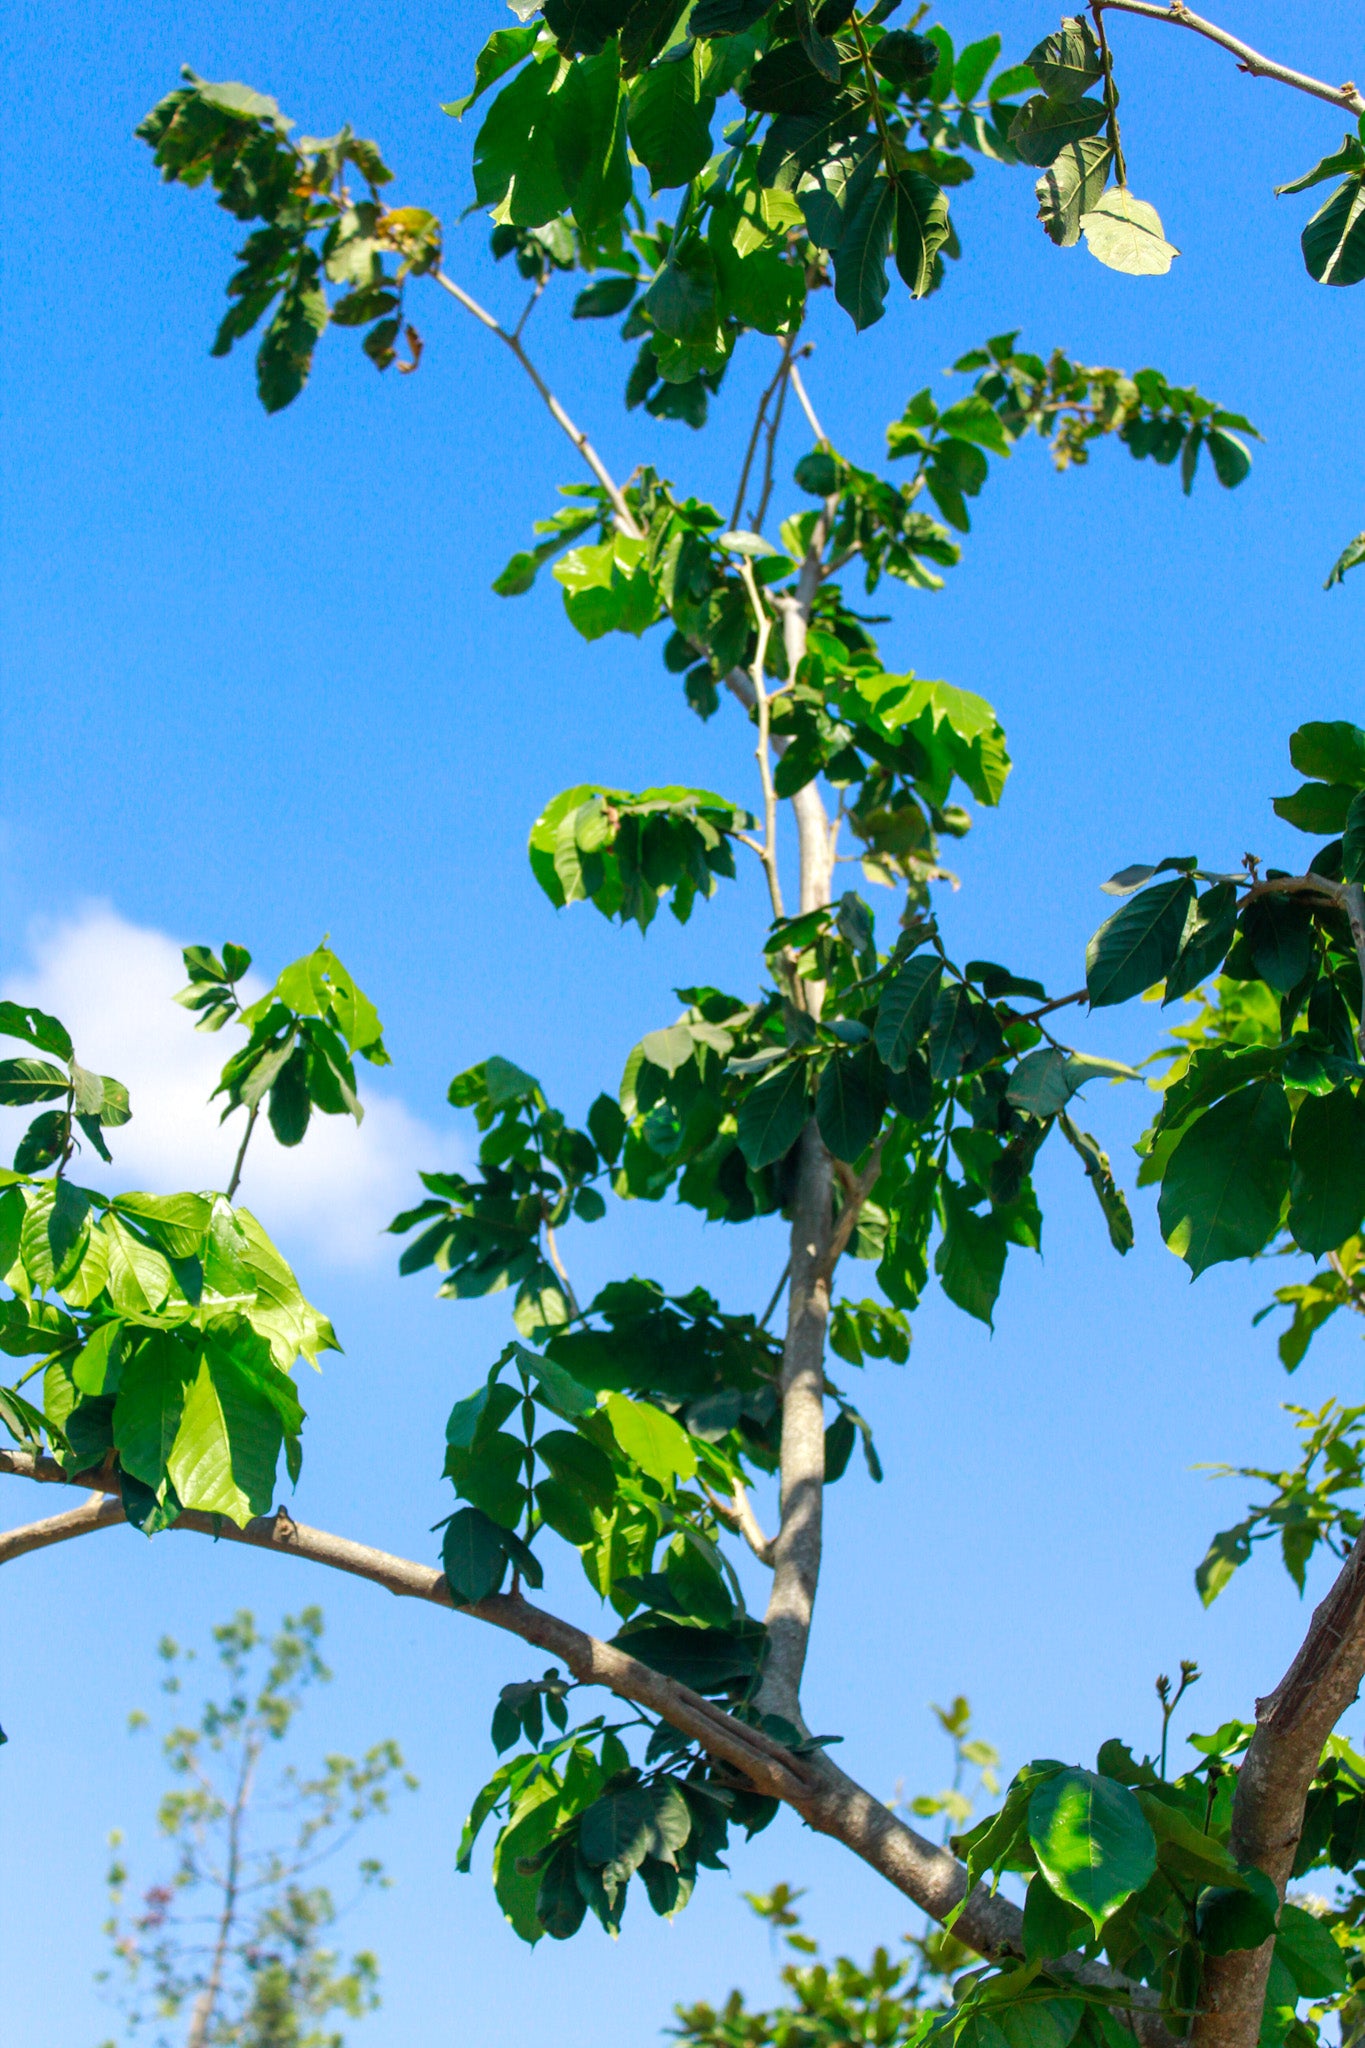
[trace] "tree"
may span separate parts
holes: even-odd
[[[212,1632],[228,1697],[205,1701],[194,1724],[178,1722],[163,1736],[162,1749],[173,1783],[158,1807],[159,1828],[176,1851],[174,1874],[144,1890],[138,1910],[129,1916],[121,1833],[112,1837],[109,1937],[115,1961],[100,1979],[114,1979],[131,2038],[171,2021],[186,2048],[339,2048],[343,2036],[325,2026],[333,2014],[358,2018],[378,2004],[376,1958],[364,1950],[348,1961],[323,1945],[338,1916],[330,1890],[313,1875],[347,1849],[363,1824],[388,1810],[394,1789],[415,1784],[391,1740],[372,1747],[360,1761],[329,1754],[314,1777],[275,1759],[282,1754],[310,1686],[332,1677],[320,1656],[323,1614],[312,1606],[265,1638],[245,1611]],[[166,1669],[161,1689],[176,1698],[195,1654],[164,1638],[158,1650]],[[361,1888],[385,1883],[380,1862],[364,1856],[355,1872]]]
[[[955,1853],[924,1838],[833,1764],[800,1710],[822,1549],[822,1498],[859,1444],[879,1477],[870,1425],[827,1368],[907,1355],[910,1316],[933,1276],[963,1313],[992,1320],[1010,1251],[1039,1246],[1033,1162],[1054,1133],[1077,1154],[1120,1254],[1134,1228],[1105,1152],[1076,1119],[1086,1081],[1133,1071],[1078,1054],[1056,1035],[1068,1005],[1188,999],[1138,1180],[1157,1186],[1162,1234],[1195,1272],[1279,1246],[1329,1263],[1294,1292],[1293,1344],[1358,1294],[1361,961],[1365,954],[1365,734],[1347,722],[1307,724],[1290,743],[1306,786],[1276,808],[1325,842],[1301,876],[1167,859],[1116,874],[1117,909],[1088,947],[1084,987],[1057,997],[1012,964],[952,958],[933,898],[942,844],[1002,797],[1010,758],[992,707],[967,690],[886,669],[840,578],[936,587],[992,468],[1034,430],[1066,469],[1110,436],[1193,482],[1203,450],[1226,488],[1249,475],[1248,421],[1158,372],[1083,366],[997,335],[958,364],[966,395],[915,394],[888,432],[889,478],[831,445],[802,378],[807,301],[826,285],[859,328],[884,315],[891,257],[912,298],[940,288],[958,248],[946,196],[982,159],[1031,166],[1045,230],[1122,271],[1160,275],[1176,253],[1127,180],[1106,11],[1173,21],[1230,48],[1246,68],[1361,115],[1362,97],[1271,63],[1197,17],[1120,0],[1065,23],[1002,73],[996,36],[955,50],[946,30],[887,29],[889,9],[750,0],[549,0],[544,13],[492,34],[458,116],[496,87],[473,145],[475,197],[530,293],[518,322],[504,326],[444,271],[440,222],[380,198],[393,179],[376,146],[351,132],[297,142],[272,99],[189,75],[140,128],[168,181],[203,186],[250,228],[215,349],[224,355],[268,314],[256,374],[268,410],[297,399],[325,325],[360,326],[377,369],[420,362],[410,295],[429,277],[511,351],[588,469],[497,580],[500,596],[525,594],[552,560],[571,625],[587,638],[665,628],[664,663],[704,721],[732,698],[758,760],[758,811],[707,789],[574,787],[547,801],[530,831],[531,866],[550,900],[647,927],[665,898],[682,921],[752,854],[772,913],[761,987],[742,996],[697,983],[575,1126],[521,1068],[494,1054],[450,1085],[480,1131],[478,1174],[427,1173],[427,1198],[395,1221],[407,1274],[435,1266],[448,1299],[514,1288],[514,1339],[449,1417],[446,1470],[456,1490],[438,1572],[270,1514],[280,1449],[297,1478],[303,1415],[289,1371],[335,1340],[237,1193],[262,1104],[282,1141],[299,1142],[312,1113],[359,1115],[354,1058],[386,1059],[376,1009],[325,947],[290,966],[260,1001],[242,1003],[245,948],[190,949],[185,1000],[206,1028],[244,1027],[220,1088],[243,1139],[226,1195],[106,1196],[71,1182],[72,1155],[128,1114],[117,1084],[85,1070],[58,1020],[8,1006],[0,1024],[37,1054],[4,1063],[4,1100],[42,1103],[0,1205],[8,1252],[5,1346],[44,1373],[42,1408],[9,1391],[7,1471],[91,1487],[92,1504],[6,1538],[5,1556],[117,1522],[220,1534],[327,1563],[503,1627],[560,1662],[503,1690],[492,1729],[502,1762],[473,1805],[460,1862],[495,1813],[497,1897],[526,1939],[619,1924],[634,1876],[656,1912],[676,1912],[736,1826],[752,1834],[784,1802],[860,1856],[989,1964],[935,2030],[1098,2043],[1126,2020],[1150,2042],[1188,2033],[1204,2048],[1288,2038],[1301,1999],[1341,1994],[1340,1968],[1281,1899],[1295,1858],[1340,1859],[1354,1843],[1355,1764],[1323,1748],[1365,1670],[1364,1569],[1341,1492],[1358,1457],[1355,1419],[1327,1418],[1330,1482],[1289,1474],[1276,1501],[1223,1538],[1203,1583],[1212,1592],[1271,1527],[1301,1570],[1309,1531],[1348,1555],[1286,1681],[1186,1774],[1107,1743],[1095,1771],[1034,1763]],[[778,344],[728,516],[644,467],[617,481],[526,351],[527,319],[557,274],[585,270],[578,317],[626,316],[627,404],[699,429],[746,334]],[[791,1254],[760,1319],[632,1279],[578,1302],[559,1236],[604,1219],[607,1198],[681,1201],[718,1223],[787,1218]],[[1314,276],[1351,282],[1364,170],[1352,142],[1318,170],[1343,178],[1304,246]],[[568,1544],[622,1625],[607,1643],[530,1604],[550,1541]],[[792,511],[767,538],[789,398],[810,427]],[[834,884],[846,824],[866,881],[892,891],[880,942],[869,903]],[[728,1546],[738,1538],[773,1576],[763,1620],[748,1613]],[[637,1712],[569,1722],[578,1686],[602,1685]],[[875,1261],[877,1297],[834,1296],[847,1258]],[[762,1530],[750,1487],[778,1478],[778,1526]],[[796,889],[777,837],[785,805],[796,828]],[[678,208],[651,224],[637,176]],[[1028,1876],[1024,1911],[986,1878]]]

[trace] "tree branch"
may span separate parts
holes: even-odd
[[[764,801],[764,842],[761,850],[752,842],[764,865],[774,919],[785,917],[777,852],[777,800],[772,775],[769,698],[764,679],[764,669],[771,630],[771,618],[761,599],[751,565],[747,558],[741,557],[740,568],[756,623],[756,645],[750,676],[757,716],[758,740],[755,750]]]
[[[621,531],[634,538],[642,538],[641,530],[621,491],[585,434],[574,423],[547,385],[522,346],[519,326],[517,332],[509,332],[484,308],[442,271],[435,271],[435,281],[509,348],[530,379],[558,425],[562,428],[611,499]]]
[[[759,1790],[794,1808],[813,1829],[841,1842],[920,1908],[941,1922],[960,1908],[952,1930],[959,1939],[989,1959],[1022,1955],[1022,1913],[1017,1906],[979,1885],[965,1904],[966,1872],[948,1850],[928,1841],[821,1754],[803,1756],[620,1650],[513,1595],[495,1595],[470,1607],[456,1608],[443,1572],[295,1521],[282,1509],[240,1528],[220,1517],[184,1510],[173,1528],[309,1561],[365,1579],[401,1597],[410,1597],[490,1623],[559,1658],[581,1684],[597,1684],[657,1714],[713,1756],[737,1769]],[[35,1481],[81,1487],[104,1497],[92,1516],[86,1507],[10,1534],[9,1540],[47,1528],[46,1542],[58,1542],[89,1528],[123,1519],[116,1474],[102,1468],[69,1477],[49,1456],[0,1447],[0,1472]],[[1082,1982],[1128,1986],[1116,1973],[1075,1958],[1069,1972]],[[1140,2027],[1147,2048],[1173,2048],[1154,2016]],[[1131,1986],[1135,2003],[1155,2006],[1157,1994]]]
[[[1195,14],[1177,0],[1168,6],[1153,4],[1153,0],[1099,0],[1095,11],[1111,10],[1184,27],[1226,49],[1239,60],[1239,69],[1254,77],[1266,77],[1358,115],[1365,112],[1365,99],[1351,80],[1335,87],[1266,57],[1226,31]]]
[[[1365,1538],[1358,1538],[1327,1595],[1316,1609],[1302,1645],[1276,1690],[1256,1704],[1256,1732],[1241,1765],[1234,1799],[1229,1847],[1238,1862],[1257,1866],[1271,1878],[1283,1899],[1302,1829],[1306,1799],[1326,1741],[1343,1712],[1355,1701],[1365,1670]],[[1200,2010],[1191,2037],[1191,2048],[1256,2048],[1274,1944],[1273,1936],[1259,1948],[1206,1958]]]
[[[101,1529],[115,1526],[126,1521],[121,1500],[116,1496],[97,1496],[66,1512],[25,1526],[0,1533],[0,1564],[30,1553]]]
[[[730,525],[732,529],[737,528],[743,515],[743,505],[754,458],[770,401],[787,378],[793,350],[799,329],[794,329],[785,341],[778,369],[762,394],[747,446],[733,505]]]
[[[880,1174],[883,1140],[879,1139],[873,1149],[868,1165],[863,1174],[844,1183],[845,1198],[833,1225],[822,1269],[827,1287],[831,1284],[835,1267],[851,1239],[866,1201]]]
[[[756,1517],[746,1488],[737,1480],[734,1485],[731,1502],[727,1503],[706,1488],[707,1495],[716,1514],[741,1535],[756,1558],[765,1565],[771,1567],[773,1563],[773,1544],[764,1532]]]

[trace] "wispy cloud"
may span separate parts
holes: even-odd
[[[112,1170],[87,1153],[77,1169],[88,1185],[156,1190],[223,1188],[242,1132],[240,1112],[222,1127],[207,1098],[239,1033],[201,1034],[172,996],[186,983],[178,942],[163,932],[131,923],[107,905],[96,904],[65,921],[32,929],[29,966],[0,983],[3,996],[59,1015],[70,1031],[81,1063],[127,1084],[134,1113],[130,1124],[109,1133]],[[361,1062],[364,1121],[315,1116],[301,1146],[287,1150],[279,1146],[263,1117],[253,1138],[240,1195],[284,1246],[305,1237],[312,1250],[337,1263],[392,1261],[395,1242],[380,1235],[392,1215],[418,1195],[416,1168],[450,1163],[450,1133],[438,1136],[392,1095],[378,1094]],[[8,1163],[27,1118],[24,1112],[3,1109],[0,1113],[0,1163]]]

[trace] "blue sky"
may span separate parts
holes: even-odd
[[[766,912],[753,881],[645,939],[545,904],[524,862],[525,829],[545,798],[574,781],[700,783],[751,799],[751,742],[736,718],[698,724],[650,644],[578,642],[551,586],[507,603],[488,584],[576,468],[514,364],[434,290],[417,315],[428,346],[420,375],[378,378],[346,334],[327,336],[305,398],[273,421],[256,407],[249,352],[208,359],[237,231],[199,195],[160,188],[131,129],[184,62],[270,90],[309,133],[351,122],[380,141],[407,200],[447,219],[450,270],[504,313],[521,301],[465,207],[473,128],[444,118],[501,6],[52,4],[13,13],[5,168],[11,200],[4,537],[5,740],[0,765],[0,979],[68,999],[85,1054],[172,1105],[128,1131],[129,1172],[210,1156],[194,1107],[204,1046],[166,1003],[179,943],[239,938],[271,973],[326,932],[380,1007],[395,1058],[361,1134],[331,1129],[293,1158],[261,1156],[247,1185],[347,1346],[303,1392],[312,1413],[298,1515],[422,1557],[433,1554],[442,1419],[501,1343],[505,1306],[435,1304],[426,1279],[399,1282],[377,1229],[423,1166],[455,1161],[466,1139],[443,1097],[449,1074],[496,1049],[528,1066],[578,1114],[694,978],[749,988]],[[952,943],[1072,988],[1113,868],[1173,851],[1297,857],[1267,799],[1290,784],[1284,740],[1301,718],[1358,715],[1361,584],[1323,595],[1327,566],[1365,519],[1358,294],[1314,286],[1296,248],[1311,201],[1270,195],[1341,140],[1333,110],[1239,77],[1229,59],[1172,30],[1113,21],[1131,179],[1183,252],[1166,280],[1127,280],[1044,241],[1024,176],[987,167],[953,202],[967,256],[938,296],[915,307],[894,290],[885,322],[859,340],[828,301],[816,315],[809,388],[836,444],[873,464],[887,419],[965,349],[1004,328],[1092,363],[1154,364],[1249,414],[1267,438],[1235,495],[1099,450],[1088,470],[1057,478],[1036,446],[996,470],[945,592],[891,599],[887,660],[981,691],[999,707],[1017,765],[1003,804],[959,851],[963,888],[943,912]],[[1281,1275],[1214,1272],[1191,1289],[1137,1196],[1138,1249],[1117,1262],[1070,1156],[1044,1164],[1045,1257],[1012,1262],[993,1337],[932,1299],[918,1316],[910,1366],[873,1369],[856,1391],[884,1449],[886,1485],[853,1474],[830,1496],[831,1547],[808,1686],[811,1721],[845,1733],[845,1764],[880,1793],[941,1783],[945,1753],[925,1707],[963,1689],[1010,1766],[1037,1752],[1088,1759],[1107,1734],[1153,1739],[1155,1672],[1198,1657],[1193,1726],[1213,1726],[1277,1680],[1307,1615],[1269,1558],[1203,1614],[1190,1577],[1210,1533],[1238,1516],[1243,1490],[1191,1472],[1198,1461],[1279,1462],[1291,1454],[1279,1401],[1356,1395],[1355,1336],[1333,1328],[1292,1385],[1250,1317]],[[564,2045],[656,2039],[674,2001],[771,1985],[769,1942],[736,1897],[784,1877],[808,1886],[812,1930],[859,1953],[910,1925],[909,1909],[843,1853],[782,1818],[669,1928],[633,1907],[617,1946],[594,1933],[528,1954],[503,1925],[484,1879],[452,1874],[460,1821],[491,1759],[486,1727],[498,1685],[536,1663],[485,1630],[225,1549],[117,1531],[12,1565],[4,1582],[4,1834],[0,1898],[9,2039],[86,2048],[111,2027],[96,1997],[104,1833],[116,1824],[145,1844],[158,1775],[125,1716],[154,1697],[156,1637],[198,1638],[235,1607],[324,1602],[337,1683],[306,1723],[317,1750],[397,1736],[424,1786],[384,1843],[396,1887],[353,1931],[381,1953],[386,2005],[355,2037],[375,2048],[553,2032]],[[535,315],[533,349],[619,475],[641,460],[727,502],[769,345],[751,343],[702,438],[622,411],[627,356],[606,327],[572,327],[563,291]],[[570,1246],[580,1286],[632,1269],[759,1306],[783,1263],[776,1232],[737,1240],[674,1211],[636,1210]],[[1280,8],[1241,0],[1237,31],[1325,78],[1360,75],[1343,8],[1290,29]],[[960,43],[998,27],[1015,58],[1054,23],[1042,7],[953,3],[944,16]],[[1088,1114],[1127,1182],[1144,1101],[1106,1089]],[[1140,1057],[1156,1029],[1151,1011],[1078,1023],[1085,1049]],[[565,1570],[549,1592],[591,1626],[588,1589]],[[50,1509],[10,1482],[7,1522]]]

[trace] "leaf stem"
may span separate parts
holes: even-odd
[[[1127,186],[1126,163],[1122,148],[1117,111],[1117,94],[1114,82],[1112,57],[1107,41],[1103,20],[1102,0],[1092,0],[1091,11],[1095,24],[1104,76],[1104,94],[1109,142],[1113,153],[1118,187],[1123,190]]]
[[[259,1101],[250,1110],[242,1141],[237,1154],[229,1184],[225,1192],[227,1201],[232,1202],[240,1183],[246,1154],[259,1114],[260,1108]]]

